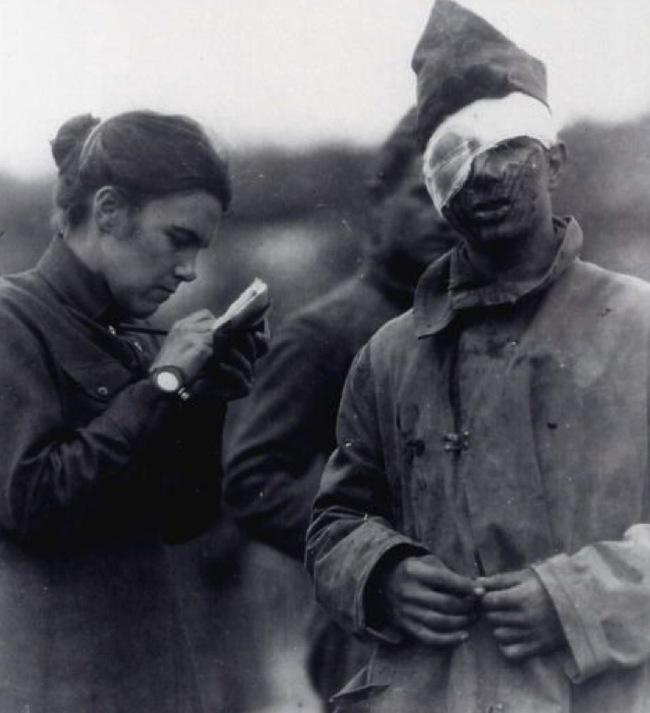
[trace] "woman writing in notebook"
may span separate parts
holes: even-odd
[[[195,279],[197,254],[214,240],[230,201],[229,168],[198,124],[187,118],[142,111],[118,115],[101,123],[87,115],[66,121],[51,144],[59,175],[55,197],[60,232],[33,270],[0,280],[0,423],[3,433],[3,457],[0,463],[0,566],[4,575],[0,592],[0,711],[125,713],[195,713],[201,709],[164,561],[163,542],[182,542],[205,530],[218,505],[221,473],[220,442],[227,401],[249,392],[254,361],[267,349],[262,320],[214,339],[215,316],[205,308],[177,322],[163,339],[133,330],[184,283]]]

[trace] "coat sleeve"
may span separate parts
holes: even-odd
[[[0,525],[23,542],[51,546],[68,541],[98,527],[97,522],[112,522],[117,529],[124,524],[126,517],[149,492],[151,509],[157,508],[163,488],[149,477],[142,466],[156,447],[174,404],[145,379],[122,387],[97,415],[89,420],[75,423],[70,404],[73,394],[65,390],[53,356],[42,338],[13,313],[4,310],[0,315],[0,422],[3,434],[3,457],[0,461]],[[77,388],[69,383],[68,390]]]
[[[310,325],[293,321],[280,331],[263,361],[252,391],[230,426],[226,443],[224,500],[231,512],[248,534],[299,560],[303,559],[305,539],[312,503],[318,488],[325,461],[333,447],[336,413],[350,358],[343,358],[341,345],[335,344],[327,334],[319,333]]]
[[[570,556],[561,554],[533,567],[551,596],[565,633],[573,659],[567,663],[567,673],[576,682],[581,682],[607,670],[638,666],[649,659],[650,651],[650,525],[631,526],[621,541],[604,541],[587,546]]]
[[[306,566],[314,581],[317,599],[342,626],[356,634],[369,634],[392,640],[396,638],[374,629],[368,612],[374,603],[368,596],[367,586],[380,561],[389,556],[399,558],[412,554],[428,554],[423,547],[394,529],[391,501],[391,492],[385,471],[381,434],[371,360],[371,343],[363,348],[355,360],[346,381],[337,423],[337,448],[327,464],[314,505],[307,538]]]

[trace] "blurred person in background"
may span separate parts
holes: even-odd
[[[373,638],[377,644],[371,661],[336,698],[340,711],[372,713],[559,713],[646,713],[650,708],[650,511],[649,450],[650,284],[580,260],[583,234],[575,219],[555,216],[552,201],[567,156],[548,107],[545,67],[478,16],[451,0],[437,0],[412,60],[418,82],[419,127],[426,145],[423,171],[433,202],[462,236],[458,247],[427,270],[418,283],[413,310],[384,326],[359,353],[346,382],[337,426],[338,448],[326,466],[308,534],[307,559],[320,603],[350,631]]]
[[[200,126],[189,118],[136,110],[101,122],[86,114],[63,123],[51,145],[58,172],[55,200],[60,231],[34,269],[0,281],[0,422],[3,434],[3,456],[0,466],[0,710],[7,713],[197,713],[201,709],[188,650],[168,574],[163,542],[183,542],[206,529],[220,500],[221,436],[227,402],[249,392],[254,359],[265,350],[265,335],[251,328],[227,341],[215,341],[212,331],[213,315],[204,309],[176,322],[163,340],[152,335],[145,320],[183,284],[194,279],[197,255],[215,239],[231,198],[228,166]]]
[[[422,179],[422,161],[417,142],[417,118],[414,108],[405,115],[379,152],[369,186],[371,227],[362,264],[357,273],[332,291],[287,318],[275,338],[252,393],[237,414],[226,443],[224,499],[235,518],[252,539],[262,541],[297,561],[302,561],[312,500],[316,494],[323,466],[335,444],[335,421],[344,380],[355,354],[380,326],[410,307],[417,278],[429,264],[455,245],[454,231],[435,213]],[[365,661],[368,652],[362,643],[354,641],[335,624],[322,615],[315,624],[308,666],[312,683],[325,705],[349,674]]]

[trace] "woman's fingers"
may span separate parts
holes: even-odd
[[[256,331],[252,333],[253,338],[255,345],[255,358],[258,359],[267,354],[270,348],[270,333],[267,329],[262,331]]]

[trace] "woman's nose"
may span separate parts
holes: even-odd
[[[185,282],[190,282],[196,279],[197,275],[196,268],[196,255],[188,256],[176,265],[174,273],[176,277]]]

